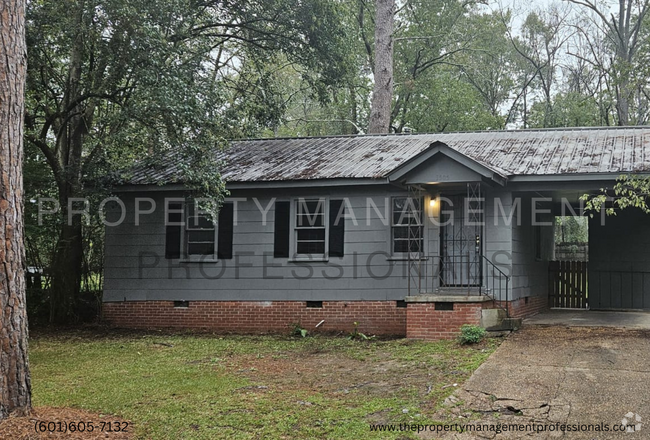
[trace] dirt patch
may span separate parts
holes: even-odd
[[[33,410],[31,415],[23,417],[11,416],[0,423],[0,439],[24,440],[51,439],[82,440],[108,439],[115,440],[129,440],[134,438],[134,427],[130,422],[114,416],[100,414],[78,409],[67,408],[38,407]]]
[[[293,394],[299,392],[311,394],[323,393],[330,396],[343,396],[350,393],[365,395],[369,397],[416,397],[423,407],[433,406],[438,402],[433,396],[467,377],[467,372],[459,370],[454,358],[447,357],[442,353],[428,353],[417,361],[401,359],[389,351],[379,350],[369,350],[366,355],[358,357],[347,356],[337,351],[328,351],[285,352],[263,357],[252,355],[235,356],[228,358],[223,367],[250,380],[254,385],[240,391],[251,393],[277,391]],[[463,348],[467,350],[484,350],[480,345],[473,348]]]

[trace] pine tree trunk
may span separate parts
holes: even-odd
[[[23,193],[22,170],[23,144],[24,87],[26,71],[26,58],[24,18],[25,5],[23,0],[3,0],[0,5],[0,265],[0,420],[11,414],[24,415],[29,412],[31,404],[31,387],[28,358],[28,332],[25,299],[23,224]]]
[[[375,56],[374,85],[369,122],[368,133],[388,133],[390,128],[391,109],[393,93],[393,35],[395,7],[395,0],[376,0],[375,40]]]

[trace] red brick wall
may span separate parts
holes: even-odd
[[[129,301],[104,303],[102,313],[104,322],[115,327],[134,328],[189,328],[228,332],[247,333],[276,332],[285,333],[290,331],[292,324],[297,323],[309,331],[353,331],[355,321],[359,323],[358,330],[365,334],[405,336],[406,332],[406,308],[398,308],[395,301],[349,301],[323,302],[323,308],[307,308],[305,301],[279,301],[257,302],[235,301],[190,301],[188,308],[174,308],[174,301]],[[314,326],[322,320],[326,320],[317,330]]]
[[[524,318],[541,312],[548,309],[548,296],[530,296],[526,304],[526,298],[521,298],[508,303],[509,308],[508,309],[510,316],[514,318]]]
[[[408,303],[407,314],[406,336],[409,338],[434,340],[441,339],[454,339],[459,333],[460,327],[464,324],[480,325],[481,311],[483,307],[483,303],[454,303],[454,307],[453,311],[440,310],[435,310],[435,303]]]
[[[398,308],[395,301],[323,301],[323,308],[307,308],[304,301],[279,301],[257,302],[235,301],[190,301],[189,308],[174,308],[174,301],[131,301],[123,302],[104,303],[102,314],[104,322],[115,327],[134,328],[188,328],[240,333],[289,332],[295,322],[310,332],[321,331],[353,331],[355,321],[359,323],[359,331],[365,334],[404,336],[417,339],[451,339],[456,337],[462,324],[480,325],[481,309],[494,307],[493,302],[475,303],[455,303],[453,311],[435,310],[435,303],[408,303],[408,308]],[[522,298],[508,303],[511,317],[526,317],[548,308],[547,297],[529,297],[528,303]],[[314,327],[322,320],[326,321],[318,328]]]

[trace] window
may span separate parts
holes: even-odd
[[[216,256],[220,259],[229,259],[233,258],[234,207],[233,203],[225,202],[219,212],[217,227],[210,219],[208,214],[200,211],[194,202],[190,200],[186,201],[175,199],[166,201],[166,221],[165,257],[169,259],[176,259],[185,258],[202,260],[202,257],[212,257]]]
[[[392,254],[404,254],[410,252],[421,252],[423,249],[423,234],[422,211],[422,199],[416,199],[408,197],[396,197],[392,199]]]
[[[310,200],[298,199],[293,202],[285,201],[279,201],[275,202],[274,229],[274,258],[289,258],[293,248],[293,256],[306,255],[316,255],[323,258],[338,257],[343,257],[345,253],[345,206],[343,200],[330,200],[327,204],[325,199]]]
[[[323,256],[326,252],[326,241],[325,200],[322,199],[314,200],[296,199],[295,220],[295,249],[297,255],[314,254]]]
[[[215,226],[208,214],[201,211],[195,202],[191,201],[187,203],[187,217],[185,233],[186,253],[187,256],[200,255],[215,255]]]
[[[183,208],[183,203],[180,201],[170,201],[168,200],[166,204],[166,210],[165,215],[166,221],[165,225],[166,229],[165,246],[165,258],[170,259],[177,259],[181,257],[181,251]]]

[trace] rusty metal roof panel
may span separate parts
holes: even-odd
[[[650,128],[642,127],[534,130],[430,134],[349,136],[310,138],[290,138],[234,141],[226,151],[216,153],[218,158],[224,161],[223,176],[227,181],[238,182],[302,180],[346,178],[353,179],[366,178],[377,179],[386,177],[394,170],[427,149],[433,142],[441,142],[453,149],[504,176],[569,174],[580,173],[605,173],[650,172]],[[179,172],[178,163],[170,158],[156,169],[144,166],[137,167],[128,182],[133,184],[176,182]]]

